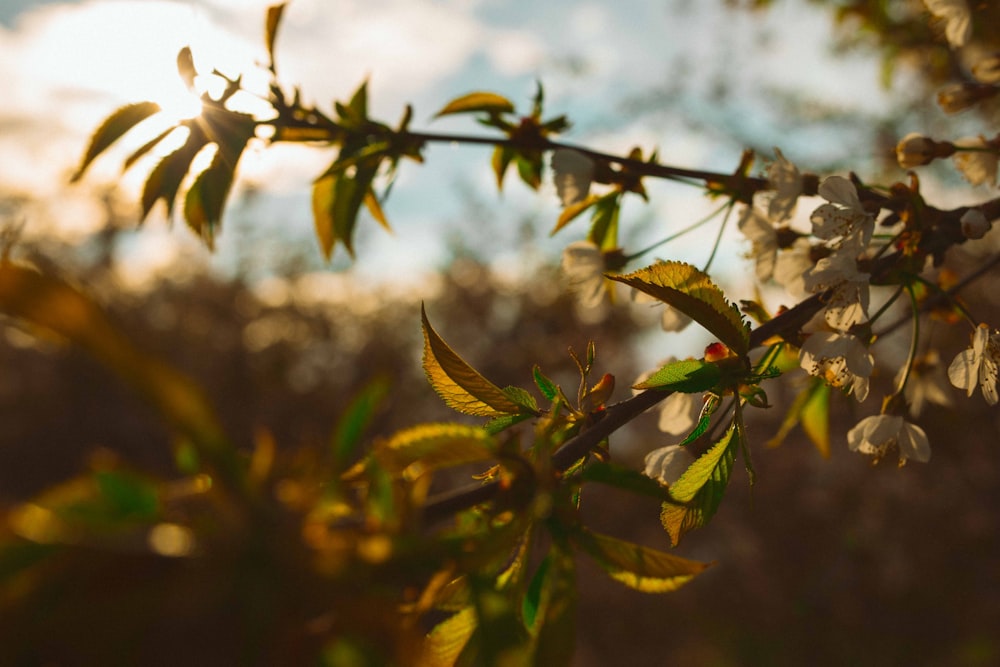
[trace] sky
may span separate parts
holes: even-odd
[[[293,0],[286,10],[276,49],[279,77],[324,110],[368,79],[371,115],[395,124],[407,102],[415,106],[414,129],[480,131],[463,119],[432,120],[445,101],[472,90],[495,90],[527,109],[537,81],[544,82],[548,114],[567,114],[575,124],[563,139],[611,152],[658,148],[665,163],[730,172],[747,144],[767,153],[774,145],[805,168],[855,157],[859,142],[848,126],[835,136],[807,118],[790,126],[781,106],[792,95],[824,113],[880,116],[889,106],[873,59],[830,54],[831,17],[806,3],[779,0],[769,12],[732,11],[722,0],[548,0]],[[54,234],[71,242],[101,228],[109,204],[135,228],[138,191],[150,164],[121,173],[121,158],[145,140],[138,134],[96,161],[82,184],[67,184],[93,129],[116,107],[149,98],[183,114],[186,92],[174,68],[178,49],[190,44],[199,70],[218,69],[232,76],[242,73],[249,87],[263,85],[263,16],[269,2],[258,0],[86,0],[78,2],[5,1],[0,9],[0,79],[6,83],[0,102],[0,190],[8,214],[27,219],[26,236]],[[525,220],[534,225],[537,251],[557,259],[560,248],[586,234],[583,220],[551,239],[546,234],[560,211],[551,184],[534,194],[510,179],[502,195],[496,194],[487,149],[437,144],[426,151],[427,165],[405,165],[385,207],[395,233],[387,235],[368,219],[361,220],[356,261],[351,263],[340,248],[330,269],[396,281],[441,266],[451,252],[486,252],[502,266],[516,267]],[[215,255],[203,250],[182,223],[169,224],[159,212],[121,240],[121,267],[136,286],[174,268],[177,259],[222,271],[235,270],[257,238],[297,247],[307,266],[324,268],[312,236],[309,185],[335,155],[315,148],[259,145],[245,154]],[[698,219],[714,206],[692,188],[652,183],[650,206],[627,205],[624,222],[645,220],[637,241],[650,241]],[[702,264],[708,252],[704,238],[678,241],[665,253]],[[723,267],[740,271],[738,239],[729,236],[736,259]],[[93,196],[116,188],[110,204]]]

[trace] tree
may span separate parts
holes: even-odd
[[[849,448],[878,460],[929,462],[932,442],[916,420],[923,406],[941,401],[945,352],[929,346],[921,324],[932,316],[970,329],[969,346],[953,355],[946,371],[950,384],[995,406],[999,335],[973,313],[987,308],[971,300],[973,286],[998,261],[995,252],[958,280],[942,269],[962,247],[981,243],[1000,214],[1000,197],[948,210],[924,198],[917,173],[887,186],[864,183],[860,177],[804,173],[777,151],[764,172],[754,175],[755,154],[747,150],[730,174],[662,164],[654,150],[613,155],[558,141],[569,120],[546,115],[541,83],[526,113],[502,95],[478,90],[444,103],[437,116],[470,114],[491,133],[471,136],[410,130],[411,108],[394,125],[370,118],[365,82],[329,116],[279,81],[273,50],[284,7],[276,4],[266,15],[270,114],[256,116],[231,108],[242,88],[241,77],[210,73],[224,84],[219,94],[201,93],[202,114],[146,141],[126,160],[129,166],[174,133],[184,141],[149,173],[142,196],[144,216],[162,199],[171,212],[183,192],[182,215],[193,231],[212,246],[243,151],[251,141],[317,143],[337,151],[312,188],[317,239],[327,259],[342,245],[351,256],[361,211],[388,228],[379,190],[405,162],[421,162],[428,143],[455,142],[487,146],[498,188],[513,165],[521,181],[536,190],[549,169],[564,206],[552,233],[591,220],[585,239],[568,244],[562,266],[583,309],[599,308],[621,286],[664,307],[664,322],[675,328],[694,321],[716,339],[699,359],[669,360],[634,383],[635,397],[611,404],[616,376],[599,371],[596,344],[571,350],[575,391],[538,364],[520,386],[502,386],[468,362],[422,309],[423,372],[444,404],[474,420],[419,422],[367,437],[387,389],[380,381],[362,385],[344,407],[329,446],[284,451],[269,432],[237,434],[220,419],[198,383],[132,344],[92,298],[66,281],[11,260],[8,246],[0,272],[0,305],[7,315],[77,343],[143,395],[171,428],[180,478],[105,465],[10,511],[3,549],[4,576],[21,588],[3,606],[7,628],[25,640],[7,643],[12,661],[58,659],[80,641],[73,633],[99,593],[106,596],[108,615],[140,606],[124,627],[106,627],[108,641],[87,659],[117,659],[106,647],[139,637],[150,613],[186,613],[221,638],[214,649],[223,661],[238,649],[245,660],[371,664],[570,664],[574,639],[576,554],[587,556],[612,579],[641,592],[666,593],[687,584],[711,565],[598,531],[581,509],[597,487],[608,487],[659,503],[661,524],[673,545],[712,520],[728,490],[738,458],[754,482],[747,414],[772,406],[769,397],[800,370],[807,378],[770,442],[777,445],[798,424],[822,453],[830,451],[831,398],[841,392],[861,402],[884,391],[880,412],[861,419],[845,434]],[[623,246],[622,200],[646,195],[644,178],[686,182],[722,203],[714,216],[690,225],[682,233],[734,217],[752,247],[756,281],[786,288],[792,305],[771,313],[762,301],[731,302],[704,268],[669,259],[632,269],[652,248],[629,252]],[[937,140],[911,133],[896,145],[898,165],[910,170],[949,157],[972,185],[996,185],[1000,138]],[[656,405],[663,405],[662,427],[680,440],[650,453],[641,472],[614,459],[610,436]],[[955,51],[975,38],[993,41],[991,8],[970,10],[962,0],[937,0],[926,5]],[[947,87],[937,99],[946,113],[985,104],[997,93],[996,56],[979,56],[969,67],[974,80]],[[74,179],[108,148],[159,110],[140,101],[117,110],[96,130]],[[909,349],[889,384],[875,377],[880,341],[909,324]],[[788,224],[793,210],[806,197],[821,197],[805,231]],[[87,579],[96,586],[53,604],[47,593]],[[193,90],[198,73],[187,48],[178,55],[178,71]],[[50,627],[71,628],[53,650],[44,647]],[[55,625],[31,628],[46,608],[57,609]],[[211,153],[209,167],[190,175],[197,155]],[[882,32],[881,15],[852,6]],[[140,658],[156,641],[127,651],[125,661]],[[440,488],[470,470],[475,482]],[[240,610],[237,623],[225,617],[233,605]]]

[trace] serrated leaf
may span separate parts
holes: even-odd
[[[438,469],[490,459],[495,455],[496,447],[493,438],[481,428],[469,425],[446,423],[421,424],[398,432],[391,437],[376,444],[374,452],[377,459],[388,472],[402,475],[405,479],[414,479]]]
[[[514,104],[498,94],[480,91],[467,94],[454,99],[448,103],[439,111],[435,114],[435,118],[451,114],[477,112],[498,113],[514,113]]]
[[[423,367],[430,384],[448,406],[462,413],[477,416],[493,417],[506,414],[516,414],[524,412],[523,408],[500,389],[477,372],[445,343],[431,326],[422,306],[421,316],[425,342],[423,357]]]
[[[580,475],[580,481],[598,483],[628,491],[637,495],[653,498],[663,502],[671,502],[672,498],[664,485],[635,469],[616,464],[599,461],[593,461],[584,468]]]
[[[207,145],[208,139],[200,125],[192,124],[189,127],[189,134],[185,142],[180,148],[163,158],[151,171],[144,185],[142,196],[143,219],[147,218],[155,203],[162,199],[166,204],[168,217],[172,214],[175,200],[182,182],[198,152]]]
[[[273,73],[275,69],[274,47],[277,33],[287,2],[269,6],[266,13],[265,32],[265,42],[269,60],[269,68]]]
[[[653,373],[643,381],[632,387],[636,389],[654,389],[667,390],[685,393],[700,393],[713,388],[720,379],[722,374],[717,365],[703,360],[688,359],[672,362],[662,367]]]
[[[116,110],[101,124],[91,137],[90,142],[80,165],[71,178],[73,182],[77,181],[81,178],[92,161],[128,131],[141,122],[161,110],[160,106],[153,102],[141,102],[127,105]]]
[[[584,199],[564,207],[553,229],[551,230],[550,235],[554,235],[571,221],[576,218],[589,208],[596,204],[602,197],[592,194]]]
[[[559,392],[558,386],[542,372],[539,366],[535,365],[532,370],[534,380],[537,387],[546,399],[552,401],[558,396]]]
[[[670,537],[672,544],[676,545],[685,533],[706,524],[716,512],[728,484],[740,438],[738,438],[735,422],[722,438],[690,466],[687,471],[668,488],[671,495],[678,504],[666,503],[661,508],[661,522]]]
[[[427,636],[422,649],[420,657],[416,663],[417,667],[453,667],[476,628],[477,624],[476,612],[474,606],[467,606],[435,626]]]
[[[678,309],[700,324],[739,356],[745,355],[749,346],[749,326],[744,320],[737,306],[728,302],[723,293],[711,280],[710,276],[691,265],[676,261],[665,261],[626,275],[608,276],[612,279],[634,287]]]
[[[508,414],[495,417],[489,420],[483,427],[485,431],[491,435],[495,435],[514,425],[532,418],[533,415],[529,413],[523,413],[519,414]]]
[[[674,591],[708,568],[711,564],[687,559],[597,533],[582,528],[573,534],[572,540],[589,555],[614,579],[635,590],[651,593],[661,593]]]
[[[538,408],[537,403],[533,395],[523,388],[512,386],[506,386],[502,391],[512,400],[524,409],[533,413],[537,413]]]

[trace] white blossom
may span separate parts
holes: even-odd
[[[644,474],[669,486],[679,479],[695,460],[694,456],[686,447],[674,444],[653,450],[646,455],[644,463]]]
[[[813,213],[810,219],[812,223],[814,235],[821,239],[826,240],[831,247],[838,247],[844,239],[858,239],[862,248],[866,247],[874,230],[874,216],[866,211],[862,205],[855,186],[849,179],[839,176],[832,176],[825,179],[818,188],[819,194],[829,202],[818,207]]]
[[[970,11],[966,0],[924,0],[924,4],[934,16],[945,21],[945,35],[950,45],[954,48],[959,48],[965,45],[971,37],[972,28]]]
[[[778,253],[775,263],[773,274],[773,279],[787,290],[793,297],[802,298],[810,294],[805,286],[804,274],[812,267],[814,263],[811,257],[811,244],[807,238],[798,238],[793,243],[791,247],[783,249]]]
[[[568,149],[558,149],[552,154],[551,163],[553,171],[553,181],[561,202],[564,207],[584,200],[588,195],[594,172],[594,161],[579,151]]]
[[[869,274],[858,271],[852,244],[847,244],[844,248],[822,258],[803,275],[805,289],[811,293],[832,290],[824,314],[825,319],[830,326],[839,330],[845,330],[867,319],[867,310],[869,303]]]
[[[936,350],[930,350],[926,355],[915,360],[908,376],[904,391],[904,395],[911,415],[918,418],[926,405],[932,403],[943,406],[951,406],[952,400],[948,393],[948,383],[939,355]],[[896,375],[895,382],[897,386],[902,382],[907,370],[905,364]]]
[[[811,334],[800,349],[800,366],[810,374],[824,379],[829,385],[849,390],[860,403],[867,397],[869,389],[869,378],[873,370],[874,360],[864,344],[855,336],[843,333],[819,332]]]
[[[897,448],[899,457],[899,465],[902,466],[909,459],[919,462],[928,462],[931,455],[930,444],[925,432],[920,427],[908,422],[898,415],[881,414],[864,418],[848,432],[848,442],[850,450],[875,456],[876,461],[881,459],[891,448]]]
[[[1000,334],[990,332],[989,327],[985,324],[980,324],[974,332],[971,346],[956,356],[948,368],[948,376],[951,383],[956,387],[967,391],[967,395],[971,397],[978,385],[987,403],[995,406],[998,401],[997,385],[998,369],[1000,362]]]
[[[961,228],[964,236],[969,239],[981,239],[991,228],[992,222],[986,218],[981,209],[977,208],[971,208],[964,213],[960,219]]]
[[[773,275],[778,251],[778,238],[776,229],[769,220],[761,215],[751,206],[746,206],[738,223],[739,230],[753,243],[750,257],[754,260],[756,277],[762,283],[770,280]]]
[[[798,169],[793,163],[786,159],[779,149],[774,148],[776,159],[767,167],[767,177],[768,181],[775,191],[768,205],[768,218],[775,223],[788,220],[793,214],[797,200],[803,189],[802,177]]]
[[[938,143],[918,133],[910,133],[903,137],[896,146],[896,155],[899,166],[905,169],[909,169],[928,164],[934,160],[936,156],[935,149]]]
[[[583,308],[588,309],[596,308],[602,304],[607,292],[604,275],[606,267],[604,255],[595,243],[588,241],[577,241],[572,243],[564,249],[562,257],[562,269],[567,279],[570,288]]]
[[[691,317],[670,305],[640,290],[633,289],[631,296],[634,303],[647,303],[653,306],[662,307],[660,322],[661,328],[667,332],[679,332],[684,330],[693,321]]]
[[[994,53],[976,61],[971,67],[971,71],[974,77],[981,83],[992,84],[1000,83],[1000,53]]]
[[[998,156],[996,152],[990,151],[965,151],[959,150],[954,154],[953,159],[957,168],[971,185],[976,186],[983,184],[996,185],[998,170]],[[955,146],[970,148],[986,148],[986,142],[980,137],[965,137],[954,142]]]

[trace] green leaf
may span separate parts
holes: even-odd
[[[636,389],[656,389],[687,393],[700,393],[713,388],[721,378],[722,373],[717,365],[703,360],[688,359],[669,363],[652,374],[642,382],[632,386]]]
[[[534,380],[537,387],[546,399],[552,401],[558,396],[559,392],[558,386],[542,372],[539,366],[535,365],[532,370]]]
[[[718,396],[713,394],[708,394],[700,413],[698,422],[695,428],[684,439],[679,445],[686,445],[694,441],[706,432],[710,424],[712,416],[720,404],[720,400]]]
[[[480,427],[448,423],[433,423],[419,425],[396,433],[391,438],[376,443],[374,455],[386,470],[412,480],[435,470],[494,458],[496,445],[492,437]]]
[[[620,209],[621,191],[613,191],[600,197],[593,205],[590,231],[587,238],[594,243],[602,250],[614,250],[618,245],[618,222]]]
[[[507,146],[497,146],[492,153],[491,163],[497,183],[498,190],[502,191],[504,178],[510,163],[516,155],[515,150]]]
[[[423,367],[430,384],[448,406],[462,413],[477,416],[495,417],[499,415],[524,413],[523,407],[513,400],[501,389],[482,376],[449,347],[432,328],[422,306],[421,318],[425,341],[423,357]]]
[[[416,667],[453,667],[476,628],[476,615],[474,606],[467,606],[435,626],[427,636],[422,648],[421,656],[416,662]]]
[[[497,416],[489,420],[483,427],[489,435],[495,435],[518,423],[525,421],[533,417],[532,413],[522,413],[520,414],[508,414]]]
[[[723,437],[691,465],[688,469],[669,489],[671,495],[677,503],[665,503],[661,509],[661,521],[675,546],[687,531],[706,525],[718,508],[727,487],[740,439],[734,422]]]
[[[711,564],[687,559],[580,528],[572,534],[572,541],[589,555],[614,579],[635,590],[651,593],[661,593],[674,591],[708,568]]]
[[[711,280],[709,276],[692,265],[676,261],[665,261],[626,275],[608,276],[612,279],[631,286],[673,306],[693,319],[710,332],[739,356],[745,355],[749,346],[749,326],[744,320],[737,306],[728,302],[723,293]]]
[[[537,403],[533,395],[523,388],[511,386],[506,386],[502,391],[512,400],[524,409],[533,413],[537,413],[538,408]]]
[[[150,173],[144,185],[142,196],[143,220],[147,217],[155,204],[162,199],[166,204],[168,217],[172,214],[175,200],[182,182],[198,152],[207,145],[208,139],[199,124],[189,124],[189,136],[180,148],[163,158]]]
[[[331,258],[335,246],[338,241],[342,243],[352,258],[354,257],[353,235],[361,205],[365,202],[378,167],[378,160],[372,164],[358,164],[353,175],[340,171],[322,177],[315,182],[313,188],[312,205],[316,230],[321,249],[327,261]]]
[[[580,475],[580,481],[598,483],[628,491],[637,495],[653,498],[663,502],[669,502],[674,500],[664,485],[635,469],[612,463],[593,461],[584,468]]]
[[[390,381],[385,377],[377,377],[365,385],[353,398],[343,411],[338,420],[332,436],[332,448],[334,460],[338,469],[343,469],[358,455],[362,436],[377,414],[390,388]]]
[[[269,62],[268,66],[271,72],[276,71],[274,52],[274,47],[277,33],[287,2],[284,2],[276,5],[269,6],[266,13],[265,34],[265,41]]]
[[[520,153],[515,156],[515,161],[519,175],[523,182],[536,191],[541,186],[541,174],[542,166],[541,155],[533,153],[528,154]]]
[[[507,99],[497,94],[488,92],[473,92],[454,99],[448,103],[439,111],[435,114],[435,118],[450,114],[484,112],[491,113],[514,113],[514,105]]]
[[[109,470],[95,472],[94,477],[101,494],[110,504],[115,516],[119,518],[134,518],[148,520],[155,518],[159,511],[159,495],[155,484],[136,475],[122,471]]]
[[[79,167],[70,179],[74,182],[81,178],[92,161],[122,136],[137,124],[161,110],[160,106],[153,102],[141,102],[127,105],[116,110],[101,124],[91,137],[89,145]]]

